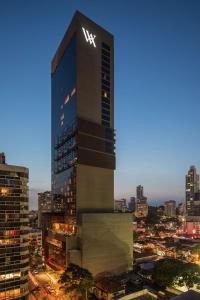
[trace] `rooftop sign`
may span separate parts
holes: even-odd
[[[94,45],[92,46],[96,48],[95,39],[96,37],[97,36],[90,33],[89,32],[89,31],[82,27],[82,28],[86,41],[90,43],[90,45]]]

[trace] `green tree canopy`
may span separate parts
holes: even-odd
[[[200,268],[198,265],[190,263],[186,263],[175,259],[170,259],[168,260],[161,260],[157,262],[154,270],[152,278],[159,286],[164,287],[178,285],[182,286],[185,285],[188,289],[193,287],[195,283],[196,284],[199,284],[200,280]]]
[[[192,252],[199,254],[200,254],[200,243],[198,244],[196,244],[196,245],[192,247]]]
[[[71,292],[76,291],[81,295],[81,299],[87,299],[88,290],[92,287],[93,283],[93,278],[91,273],[86,269],[82,268],[77,265],[71,263],[65,271],[61,274],[59,282],[61,283],[66,292]]]

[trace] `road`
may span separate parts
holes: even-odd
[[[65,294],[64,294],[62,290],[58,289],[60,288],[60,284],[58,282],[59,278],[59,274],[54,271],[48,269],[47,271],[36,274],[29,272],[29,277],[33,286],[37,289],[38,286],[38,291],[36,291],[30,292],[29,300],[42,300],[46,298],[48,300],[57,300],[55,299],[63,300],[67,300],[70,298]],[[51,291],[52,288],[52,293]]]

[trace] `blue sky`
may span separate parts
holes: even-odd
[[[135,194],[135,189],[138,184],[144,185],[145,193],[154,204],[160,200],[174,199],[178,201],[184,199],[184,175],[191,164],[195,164],[200,171],[200,124],[199,120],[200,102],[200,1],[154,0],[95,1],[39,0],[0,0],[0,135],[1,145],[0,150],[6,152],[8,163],[23,165],[30,168],[31,207],[36,206],[36,192],[50,188],[50,62],[63,35],[76,9],[79,10],[114,34],[115,38],[115,124],[117,136],[117,169],[115,173],[115,198],[128,197]]]

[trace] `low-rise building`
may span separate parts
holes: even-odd
[[[126,199],[122,199],[118,200],[115,200],[114,205],[115,211],[125,212],[127,209],[126,203]]]

